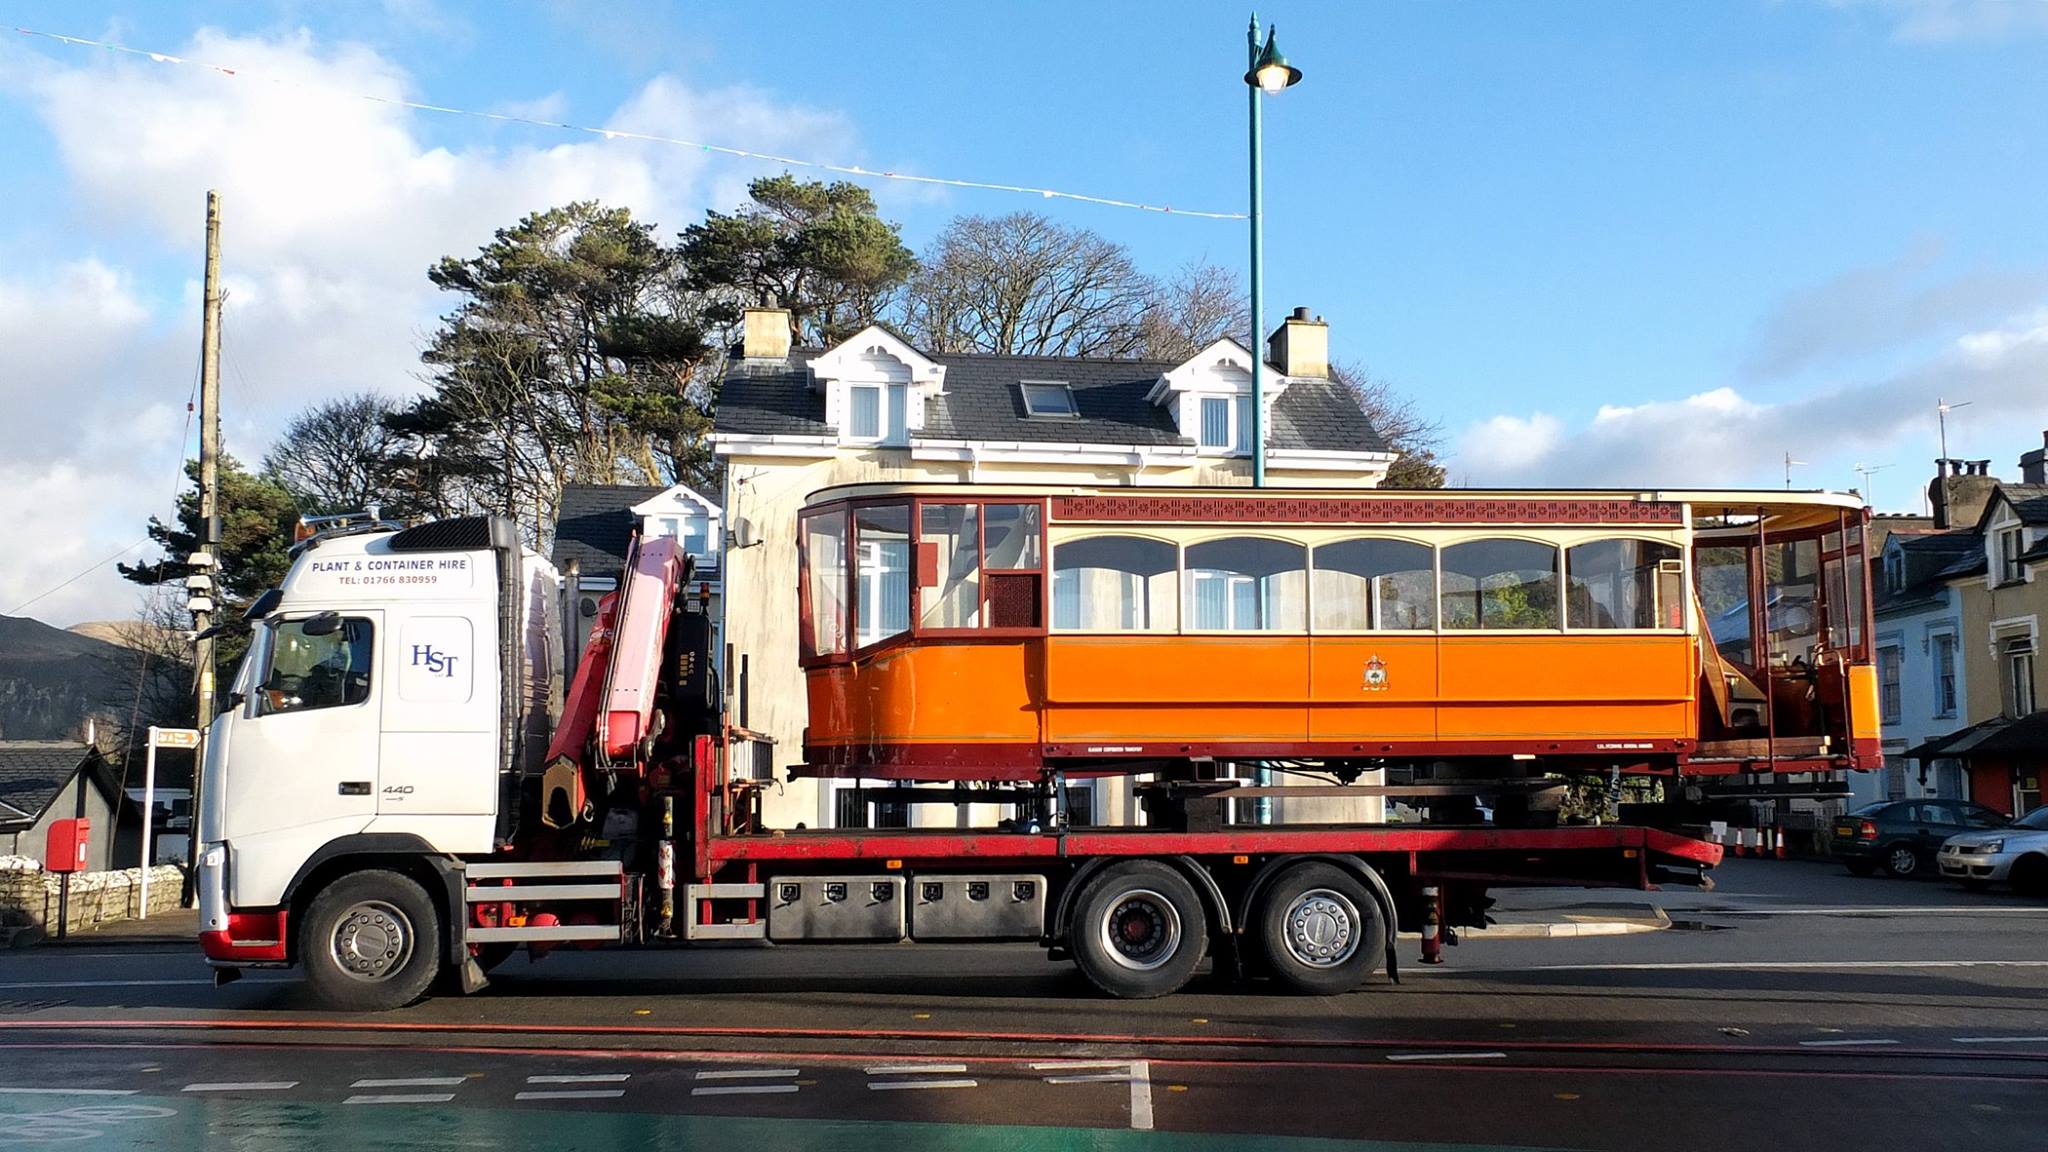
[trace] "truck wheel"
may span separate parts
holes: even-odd
[[[402,1007],[421,999],[442,967],[441,929],[433,902],[419,884],[395,872],[378,870],[347,874],[316,894],[302,922],[299,953],[315,995],[326,1005],[344,1011],[382,1011]]]
[[[1315,995],[1330,995],[1353,990],[1372,973],[1385,946],[1385,929],[1378,904],[1370,892],[1352,875],[1331,864],[1307,863],[1288,868],[1265,890],[1257,917],[1259,936],[1271,974],[1297,992]]]
[[[1196,890],[1175,869],[1154,861],[1137,860],[1111,865],[1090,882],[1077,901],[1069,928],[1069,949],[1082,973],[1102,992],[1124,999],[1152,998],[1176,992],[1190,980],[1207,949],[1205,911]]]
[[[2048,896],[2048,857],[2029,855],[2016,862],[2011,872],[2011,881],[2014,891],[2022,895],[2038,897]]]

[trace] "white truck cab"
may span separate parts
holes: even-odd
[[[209,730],[199,830],[199,880],[202,946],[217,964],[283,963],[296,958],[289,912],[319,881],[323,862],[381,854],[404,860],[417,876],[423,859],[459,875],[459,857],[490,854],[509,832],[499,824],[515,774],[544,751],[550,702],[556,695],[558,582],[546,561],[522,548],[505,520],[475,518],[406,528],[359,528],[307,541],[253,632],[251,647]]]

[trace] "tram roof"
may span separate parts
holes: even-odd
[[[1865,505],[1856,494],[1822,490],[1609,488],[1483,489],[1465,488],[1421,490],[1294,487],[1158,487],[1040,483],[959,483],[913,481],[833,485],[813,492],[806,501],[809,506],[843,500],[897,496],[1015,498],[1020,497],[1149,496],[1179,499],[1264,500],[1338,499],[1373,502],[1424,499],[1474,503],[1505,500],[1544,502],[1596,500],[1689,505],[1695,522],[1711,517],[1730,521],[1727,532],[1753,532],[1759,515],[1770,532],[1790,531],[1833,525],[1845,511],[1861,518]]]

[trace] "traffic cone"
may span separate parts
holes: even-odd
[[[1780,826],[1773,829],[1774,853],[1776,859],[1782,860],[1787,859],[1784,829]]]

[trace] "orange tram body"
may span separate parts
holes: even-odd
[[[1411,780],[1510,779],[1576,772],[1702,777],[1867,770],[1879,766],[1879,702],[1870,631],[1864,506],[1851,495],[1757,491],[1348,491],[879,484],[835,487],[814,494],[800,516],[800,640],[810,718],[800,774],[902,781],[1052,782],[1060,774],[1157,773],[1162,780],[1217,780],[1264,767],[1313,770],[1347,783],[1381,768]]]

